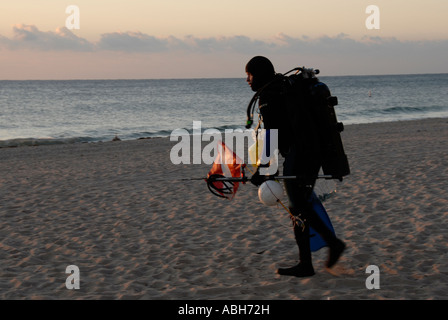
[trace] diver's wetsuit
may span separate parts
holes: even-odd
[[[285,158],[283,166],[283,176],[297,176],[297,179],[285,179],[284,184],[289,200],[289,207],[292,214],[298,217],[304,222],[304,226],[294,224],[294,232],[299,251],[300,263],[295,267],[277,270],[280,275],[292,275],[300,277],[314,275],[314,270],[312,264],[309,233],[310,226],[320,234],[330,247],[330,256],[326,266],[330,267],[337,261],[345,246],[342,241],[336,238],[320,218],[313,208],[310,199],[322,162],[318,135],[310,114],[306,110],[306,106],[288,105],[290,100],[282,88],[282,82],[278,81],[265,88],[259,98],[260,111],[265,129],[278,129],[278,144],[281,155]]]

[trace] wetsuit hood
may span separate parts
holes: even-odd
[[[265,57],[261,56],[255,56],[247,63],[246,68],[246,72],[252,73],[253,77],[252,88],[255,92],[275,77],[275,70],[273,65],[270,60]]]

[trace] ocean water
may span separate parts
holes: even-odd
[[[77,80],[55,81],[0,81],[0,147],[22,145],[110,141],[116,136],[123,140],[152,137],[169,136],[173,130],[183,128],[192,131],[193,121],[201,121],[201,129],[215,128],[219,130],[244,128],[246,117],[246,108],[253,94],[243,78],[235,79],[181,79],[159,80]],[[435,117],[448,117],[448,74],[427,74],[423,75],[400,75],[320,77],[329,87],[333,95],[338,96],[339,104],[336,108],[338,120],[346,124],[379,122],[401,120],[421,119]]]

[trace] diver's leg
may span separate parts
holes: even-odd
[[[325,224],[314,210],[310,211],[306,211],[304,215],[306,220],[308,220],[310,226],[318,233],[319,233],[324,240],[328,244],[329,250],[329,255],[328,259],[326,263],[326,267],[331,268],[338,260],[344,251],[346,246],[344,242],[337,238],[334,234]]]
[[[311,276],[315,274],[314,269],[312,263],[312,256],[310,247],[309,226],[307,223],[303,225],[298,223],[293,222],[294,224],[294,233],[295,237],[299,250],[299,264],[293,267],[289,268],[279,268],[277,272],[281,275],[287,275],[299,277],[306,277]]]
[[[346,246],[344,242],[337,238],[334,234],[325,224],[314,209],[309,199],[310,199],[312,192],[312,184],[301,183],[299,180],[288,180],[284,182],[286,191],[290,202],[291,213],[295,216],[299,216],[305,223],[307,231],[304,231],[308,234],[308,238],[304,240],[304,236],[299,234],[297,228],[294,229],[297,243],[300,251],[308,254],[304,245],[298,244],[306,241],[309,248],[309,227],[311,226],[316,232],[320,234],[329,247],[329,256],[325,266],[330,268],[338,261]],[[311,252],[309,254],[311,257]]]

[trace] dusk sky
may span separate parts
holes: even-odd
[[[278,72],[285,72],[297,66],[319,67],[322,75],[346,75],[448,73],[448,0],[346,0],[340,1],[328,0],[312,1],[286,0],[269,1],[265,0],[127,0],[3,0],[0,4],[0,79],[132,79],[244,77],[244,65],[253,55],[264,55],[272,60]],[[79,8],[79,30],[74,24],[75,11],[65,12],[71,4]],[[374,4],[379,10],[379,19],[371,20],[373,12],[366,13],[366,7]],[[378,23],[379,29],[367,29],[366,21]]]

